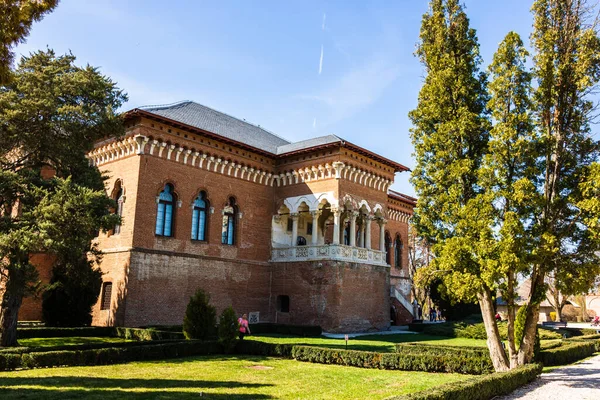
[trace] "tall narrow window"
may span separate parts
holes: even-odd
[[[394,246],[394,261],[395,267],[401,268],[402,264],[401,262],[402,260],[402,253],[403,245],[401,240],[400,235],[396,235]]]
[[[198,196],[194,202],[192,218],[192,225],[191,240],[206,241],[207,222],[207,218],[208,202],[206,192],[201,191]]]
[[[174,211],[175,205],[175,196],[173,192],[173,187],[171,184],[167,184],[159,195],[159,199],[157,207],[156,227],[155,234],[158,236],[162,236],[169,237],[173,235]]]
[[[101,305],[100,303],[101,310],[110,310],[112,291],[112,283],[110,282],[104,282],[102,286],[102,288]]]
[[[222,244],[230,245],[234,245],[235,243],[237,208],[237,206],[234,198],[232,196],[223,210],[222,238]]]
[[[386,258],[386,262],[388,265],[391,264],[391,238],[389,232],[386,232],[385,235],[385,244]]]
[[[346,222],[344,226],[343,235],[343,243],[346,245],[350,245],[350,223],[348,222]]]
[[[118,191],[117,191],[115,199],[117,206],[114,213],[120,217],[122,217],[123,209],[123,200],[124,202],[123,190],[119,183]],[[118,234],[120,233],[121,226],[120,222],[114,226],[113,230],[113,234],[117,235]]]

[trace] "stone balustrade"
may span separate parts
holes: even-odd
[[[353,262],[377,265],[386,265],[385,252],[364,248],[338,244],[329,244],[327,245],[310,245],[290,247],[273,248],[272,253],[271,262],[287,262],[308,261],[329,260]]]

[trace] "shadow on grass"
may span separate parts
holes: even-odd
[[[0,399],[47,399],[51,400],[82,399],[166,399],[175,398],[179,399],[198,398],[202,392],[202,398],[215,399],[269,399],[273,396],[258,393],[250,394],[241,394],[227,393],[219,394],[203,392],[212,389],[260,388],[273,385],[269,384],[247,383],[231,381],[180,380],[174,379],[121,379],[86,377],[74,376],[70,377],[41,377],[37,378],[7,377],[0,378]],[[177,389],[187,389],[186,391]]]
[[[218,400],[223,399],[271,399],[275,397],[269,395],[257,393],[250,394],[214,393],[207,393],[200,390],[194,392],[174,391],[146,390],[135,392],[130,392],[116,389],[112,390],[63,390],[56,388],[46,389],[14,388],[0,388],[0,396],[3,400],[20,399],[66,400],[77,399],[106,400],[129,399],[138,400],[171,399],[197,399],[200,397],[203,399],[214,399]]]

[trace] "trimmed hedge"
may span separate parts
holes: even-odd
[[[493,367],[490,359],[486,354],[450,352],[443,354],[438,354],[422,352],[402,353],[380,353],[364,351],[347,350],[285,344],[274,344],[249,340],[239,341],[236,347],[236,353],[241,354],[293,358],[299,361],[326,364],[332,364],[368,368],[415,371],[438,372],[452,372],[468,374],[481,374],[493,372]]]
[[[103,365],[122,363],[133,361],[153,360],[202,355],[219,354],[224,351],[217,342],[183,341],[159,344],[151,344],[120,348],[114,347],[86,350],[73,350],[34,352],[20,354],[12,353],[0,353],[0,370],[10,370],[18,368],[37,368],[62,366]]]
[[[468,324],[464,322],[446,322],[442,323],[431,324],[415,323],[409,324],[409,331],[417,332],[429,335],[438,336],[466,338],[477,339],[487,339],[485,327],[483,323],[472,324]],[[562,339],[562,334],[558,331],[552,329],[540,328],[538,330],[541,340]],[[506,322],[500,322],[498,325],[500,335],[502,340],[507,340],[508,331]]]
[[[395,400],[487,400],[499,396],[508,394],[520,387],[536,379],[542,370],[541,364],[531,364],[503,373],[495,373],[483,376],[445,384],[424,391],[392,398]]]
[[[320,326],[304,325],[292,325],[269,323],[250,324],[250,331],[254,334],[274,334],[291,335],[305,337],[319,337],[322,333],[322,329]]]
[[[413,342],[408,343],[402,343],[396,344],[396,352],[401,353],[421,353],[444,354],[454,354],[457,352],[461,353],[490,355],[487,347],[467,346],[440,345],[436,345]]]
[[[241,340],[236,344],[235,351],[237,354],[254,355],[258,355],[274,357],[292,358],[292,349],[295,345],[287,344],[283,344],[267,343],[259,341],[247,340]]]
[[[538,361],[542,363],[545,366],[553,366],[569,364],[590,356],[594,354],[596,350],[596,343],[593,341],[566,341],[559,347],[541,351],[538,356]]]
[[[46,327],[33,327],[29,328],[17,328],[17,339],[41,338],[62,337],[101,337],[114,336],[114,327],[80,327],[68,328]]]
[[[179,331],[180,332],[158,330],[154,328],[148,328],[144,329],[140,328],[131,328],[115,327],[114,330],[113,336],[131,340],[145,341],[156,340],[184,340],[185,338],[183,332]]]
[[[344,350],[305,346],[292,346],[292,357],[299,361],[327,364],[333,364],[366,368],[375,368],[393,370],[422,371],[431,372],[447,372],[469,374],[483,374],[493,372],[493,367],[489,358],[457,353],[453,355],[423,354],[376,353],[364,351]]]
[[[14,347],[0,348],[0,354],[11,354],[16,353],[21,354],[35,352],[60,351],[67,350],[87,350],[107,348],[112,348],[133,347],[150,345],[149,343],[141,341],[136,341],[132,342],[110,343],[91,343],[75,345],[40,346],[24,347]],[[153,344],[174,343],[176,340],[156,340],[151,342]]]

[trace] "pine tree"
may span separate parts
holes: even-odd
[[[0,4],[0,84],[8,82],[10,73],[10,68],[13,61],[14,55],[12,48],[18,44],[24,42],[29,33],[33,22],[41,20],[45,14],[51,12],[58,5],[58,0],[3,0]]]
[[[13,346],[17,344],[16,333],[18,312],[23,298],[38,291],[39,285],[36,269],[29,261],[30,254],[44,252],[54,255],[59,260],[88,258],[93,262],[99,254],[90,242],[100,229],[110,229],[119,219],[109,213],[113,202],[106,196],[102,177],[97,168],[89,165],[86,155],[98,139],[123,134],[122,118],[115,112],[127,98],[113,82],[91,67],[77,67],[73,55],[57,56],[50,50],[23,58],[9,83],[0,87],[0,227],[0,278],[4,287],[0,309],[0,346]],[[55,172],[55,177],[48,180],[42,171],[50,169]]]

